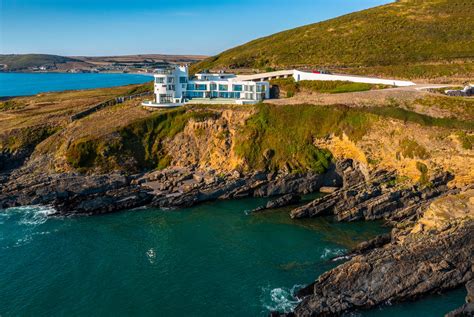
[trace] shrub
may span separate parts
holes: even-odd
[[[418,144],[415,140],[409,139],[403,139],[400,143],[401,152],[404,157],[415,158],[427,159],[430,156],[427,150],[422,146]]]

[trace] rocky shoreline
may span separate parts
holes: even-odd
[[[444,291],[464,284],[473,279],[474,222],[470,217],[474,204],[474,190],[470,188],[450,188],[446,185],[453,177],[448,173],[440,173],[431,178],[428,185],[412,185],[398,182],[396,173],[380,170],[370,175],[362,164],[349,159],[334,163],[325,174],[306,173],[300,174],[265,172],[242,173],[237,171],[219,174],[212,170],[201,170],[193,168],[170,168],[160,171],[134,175],[115,174],[97,175],[31,173],[27,165],[0,177],[0,209],[24,205],[53,205],[58,215],[95,215],[140,207],[177,208],[188,207],[206,201],[252,197],[276,197],[253,212],[298,204],[301,195],[319,191],[323,187],[329,187],[328,194],[291,210],[291,218],[308,218],[332,214],[340,221],[350,221],[383,219],[394,227],[391,234],[377,237],[358,246],[347,257],[348,261],[325,273],[296,294],[302,301],[289,316],[330,316],[361,309],[367,309],[391,302],[414,300],[424,295]],[[463,204],[467,207],[456,214],[455,220],[450,219],[441,226],[431,226],[438,212],[428,210],[444,197],[453,196],[469,193]],[[467,312],[472,312],[472,302],[468,303],[448,316],[461,316]],[[448,201],[448,209],[454,204]]]
[[[256,172],[245,174],[235,171],[224,174],[218,174],[212,170],[201,170],[190,168],[173,168],[137,175],[112,174],[102,175],[59,174],[40,174],[32,177],[28,170],[17,170],[1,179],[0,188],[0,208],[6,208],[24,205],[53,205],[59,214],[64,215],[78,214],[87,215],[101,214],[146,206],[164,208],[177,208],[188,207],[202,202],[223,199],[235,199],[247,197],[271,197],[289,194],[305,194],[318,191],[322,186],[342,186],[342,180],[339,176],[346,166],[341,164],[334,164],[324,175],[313,173],[298,174],[267,172]]]

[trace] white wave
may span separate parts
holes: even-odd
[[[35,205],[31,206],[27,206],[17,207],[10,208],[5,210],[6,213],[14,213],[20,216],[18,223],[22,225],[33,226],[39,225],[44,223],[48,220],[49,216],[57,212],[50,206],[46,206]]]
[[[156,253],[154,249],[155,248],[150,248],[146,253],[146,255],[150,264],[154,264],[156,259]]]
[[[292,311],[298,304],[301,300],[297,299],[294,294],[295,294],[296,290],[302,288],[304,285],[294,285],[291,289],[283,287],[273,288],[273,289],[269,287],[263,288],[263,300],[262,298],[263,307],[268,311],[277,311],[287,313]]]
[[[334,249],[329,248],[325,248],[323,251],[323,253],[320,258],[323,259],[328,259],[336,257],[340,257],[344,255],[347,251],[346,249],[340,248],[332,248]]]

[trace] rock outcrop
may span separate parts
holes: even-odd
[[[145,206],[165,208],[188,207],[201,202],[222,199],[230,199],[246,197],[270,197],[291,194],[280,198],[269,207],[295,202],[298,195],[317,191],[321,186],[329,184],[339,184],[340,180],[331,172],[321,175],[315,173],[289,174],[266,172],[256,172],[243,175],[236,171],[218,174],[212,170],[197,170],[190,168],[170,168],[165,170],[137,175],[128,176],[117,173],[102,175],[51,174],[39,174],[32,177],[29,170],[17,171],[0,182],[0,208],[5,208],[23,205],[53,205],[59,214],[99,214]],[[287,196],[291,198],[286,201]]]
[[[430,179],[429,185],[424,186],[404,184],[397,184],[396,174],[384,171],[380,171],[367,181],[361,182],[351,186],[345,186],[341,189],[293,210],[290,214],[292,218],[305,218],[314,217],[322,215],[335,215],[339,221],[367,220],[384,219],[395,221],[403,219],[415,219],[420,207],[425,206],[433,199],[448,191],[447,183],[452,179],[451,175],[447,173],[440,174]]]
[[[357,309],[366,309],[389,302],[396,302],[415,299],[423,295],[450,289],[462,284],[473,278],[472,264],[474,259],[474,240],[473,236],[474,228],[474,221],[436,235],[429,234],[423,235],[409,235],[401,242],[396,242],[374,250],[365,255],[356,256],[349,261],[320,276],[313,286],[313,293],[303,299],[294,312],[296,316],[330,316]]]
[[[474,278],[474,189],[466,188],[459,193],[444,195],[432,200],[430,204],[418,206],[418,219],[410,220],[410,216],[403,220],[404,225],[394,228],[390,235],[379,236],[356,247],[349,256],[350,260],[323,274],[313,283],[296,293],[303,300],[290,315],[299,316],[335,316],[355,310],[367,309],[384,304],[416,299],[426,294],[442,292],[462,285]],[[472,294],[468,293],[467,304],[452,312],[450,316],[468,316],[472,311]],[[473,287],[468,282],[467,289]]]

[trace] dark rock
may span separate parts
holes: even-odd
[[[301,201],[301,196],[300,196],[296,194],[287,194],[285,195],[273,200],[270,200],[266,205],[255,208],[257,209],[252,210],[252,212],[256,212],[270,209],[274,209],[283,207],[296,204]]]
[[[357,309],[366,309],[389,302],[396,302],[415,299],[425,294],[436,293],[456,287],[473,278],[472,264],[474,260],[474,240],[473,236],[474,228],[474,222],[470,221],[461,225],[454,230],[450,230],[433,235],[429,234],[408,236],[401,242],[391,243],[382,248],[375,249],[363,255],[356,256],[347,262],[320,276],[314,285],[312,294],[304,298],[294,311],[296,316],[334,316]]]
[[[395,221],[412,218],[416,216],[419,209],[427,204],[433,199],[448,192],[447,183],[452,179],[452,175],[447,173],[441,174],[431,180],[431,186],[422,188],[416,185],[410,186],[391,186],[390,184],[396,181],[396,174],[384,171],[380,171],[367,181],[362,182],[348,187],[344,185],[342,189],[317,199],[305,205],[292,210],[290,214],[292,218],[300,218],[315,217],[321,215],[335,215],[339,221],[345,221],[385,219]]]
[[[351,250],[350,254],[354,256],[354,255],[367,253],[368,252],[374,249],[383,247],[385,245],[391,242],[391,233],[389,233],[385,234],[379,235],[372,239],[368,241],[365,241],[357,245],[355,248]]]

